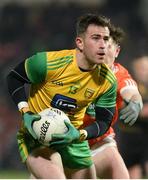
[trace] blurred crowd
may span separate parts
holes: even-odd
[[[74,25],[77,17],[87,12],[97,12],[110,18],[113,23],[123,28],[126,33],[126,39],[123,44],[122,51],[119,58],[119,62],[129,69],[129,70],[134,76],[139,83],[139,87],[144,99],[145,106],[148,106],[148,79],[144,77],[148,77],[148,62],[148,24],[147,7],[148,3],[147,0],[139,1],[141,0],[122,0],[118,1],[118,0],[111,1],[107,0],[102,4],[90,6],[81,6],[77,3],[71,2],[64,3],[63,5],[56,2],[56,0],[49,4],[37,4],[32,6],[23,5],[19,3],[8,3],[1,7],[0,8],[0,143],[0,169],[11,168],[24,168],[20,161],[15,138],[20,121],[20,117],[16,110],[14,105],[10,99],[7,91],[7,87],[5,83],[5,78],[8,72],[14,65],[37,52],[44,51],[70,48],[74,47],[75,29]],[[140,57],[145,57],[146,64],[140,67],[133,63]],[[145,116],[144,125],[140,125],[140,127],[148,127],[148,109],[145,107]],[[142,71],[137,76],[136,73],[138,69]],[[140,80],[137,78],[143,76],[144,80]],[[145,71],[141,70],[145,67]],[[125,148],[122,146],[121,150]],[[148,134],[145,129],[146,135]]]

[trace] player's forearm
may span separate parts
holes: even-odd
[[[132,101],[133,102],[137,102],[139,105],[141,110],[143,106],[143,101],[141,96],[138,90],[137,88],[137,90],[127,91],[126,91],[123,93],[121,95],[124,101],[125,99],[125,103],[127,100],[127,102]]]
[[[112,120],[114,115],[115,109],[115,107],[109,108],[105,108],[97,107],[96,110],[96,121],[90,125],[84,128],[84,129],[87,133],[87,137],[85,137],[86,139],[90,139],[98,137],[106,133],[109,128],[111,125]]]

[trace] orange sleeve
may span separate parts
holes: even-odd
[[[114,63],[115,71],[115,75],[117,79],[117,102],[116,100],[117,108],[120,109],[124,104],[124,103],[121,96],[121,92],[125,90],[126,89],[137,89],[137,84],[133,78],[131,76],[128,71],[128,70],[118,63]]]

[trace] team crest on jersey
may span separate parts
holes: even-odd
[[[84,96],[88,99],[92,97],[95,91],[91,89],[87,88],[85,92]]]

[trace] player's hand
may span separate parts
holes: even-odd
[[[121,109],[120,114],[120,120],[124,122],[125,123],[129,124],[131,126],[135,123],[141,110],[140,104],[139,102],[129,101],[130,102],[125,101],[126,105],[125,107]]]
[[[68,129],[68,130],[69,131],[64,134],[53,134],[52,137],[52,141],[50,143],[50,147],[52,147],[58,149],[62,147],[64,147],[73,142],[74,141],[79,140],[80,136],[80,134],[79,130],[78,130],[70,123],[66,121],[65,122],[65,123]]]
[[[22,115],[24,123],[25,128],[26,128],[33,137],[35,139],[37,139],[37,137],[34,131],[33,130],[32,126],[34,121],[37,121],[41,119],[41,116],[39,114],[35,114],[29,111],[27,112]]]

